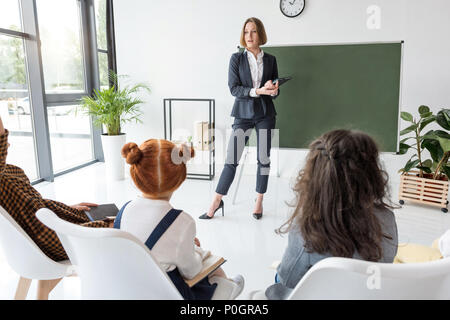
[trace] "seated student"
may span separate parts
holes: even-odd
[[[397,229],[392,207],[385,202],[388,188],[388,176],[380,167],[377,147],[372,138],[361,132],[345,130],[336,130],[324,134],[310,145],[305,167],[300,172],[294,188],[296,196],[295,209],[290,219],[278,229],[277,233],[288,233],[288,246],[278,267],[275,283],[266,289],[265,294],[269,299],[285,299],[310,268],[322,259],[329,257],[343,257],[382,262],[392,263],[396,254],[398,241]]]
[[[53,211],[61,218],[67,221],[85,226],[94,227],[112,227],[112,221],[100,221],[90,222],[90,220],[83,210],[90,210],[89,206],[97,206],[97,204],[85,203],[81,203],[77,205],[69,206],[59,202],[47,199],[43,199],[37,190],[31,185],[29,180],[22,169],[16,166],[10,164],[6,164],[7,150],[9,146],[8,139],[9,132],[4,127],[0,116],[0,206],[4,208],[21,227],[47,256],[56,261],[67,260],[68,258],[55,232],[48,228],[37,219],[35,214],[38,209],[43,208],[47,208]]]
[[[210,300],[213,296],[217,286],[230,289],[232,299],[238,296],[244,287],[244,278],[239,275],[232,279],[227,279],[224,271],[220,268],[191,288],[187,286],[183,279],[193,279],[202,269],[204,259],[211,253],[202,249],[199,241],[196,237],[196,227],[194,219],[188,214],[180,210],[174,210],[169,201],[173,193],[183,182],[186,178],[186,163],[194,154],[194,150],[184,145],[179,147],[167,140],[149,139],[139,147],[134,143],[128,143],[122,147],[122,155],[130,166],[130,174],[134,183],[143,194],[125,205],[117,215],[114,227],[129,232],[145,243],[185,299]]]

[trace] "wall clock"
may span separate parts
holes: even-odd
[[[280,0],[280,9],[283,14],[287,17],[291,18],[296,17],[302,13],[305,7],[305,0]]]

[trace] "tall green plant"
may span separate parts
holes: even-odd
[[[108,135],[119,135],[121,132],[121,127],[124,123],[131,122],[142,123],[140,118],[142,115],[139,105],[145,102],[134,96],[142,90],[150,92],[149,86],[141,83],[131,86],[119,87],[119,76],[111,72],[110,77],[114,84],[110,89],[94,90],[93,97],[87,96],[82,97],[80,108],[84,113],[93,117],[94,125],[99,126],[105,125]]]
[[[425,138],[422,144],[430,153],[435,165],[433,178],[437,179],[443,174],[450,178],[450,167],[448,161],[450,157],[450,134],[447,132],[450,128],[450,109],[443,109],[437,113],[436,117],[436,121],[440,127],[447,131],[439,130],[429,131],[425,136]]]
[[[410,148],[416,151],[404,166],[399,172],[407,172],[414,168],[420,169],[420,177],[423,177],[423,171],[430,174],[433,173],[433,179],[439,179],[442,174],[450,178],[450,169],[448,162],[450,155],[450,136],[447,131],[439,130],[429,130],[426,134],[422,134],[423,129],[431,123],[436,122],[445,130],[450,130],[450,109],[442,109],[436,116],[430,111],[429,107],[423,105],[418,108],[420,117],[416,119],[409,112],[401,112],[402,119],[412,124],[400,132],[400,135],[405,135],[413,132],[413,136],[402,139],[399,146],[399,154],[405,154]],[[423,160],[423,153],[425,149],[428,150],[432,159]],[[407,141],[413,138],[413,143],[408,145]]]

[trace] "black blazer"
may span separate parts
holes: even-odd
[[[251,73],[246,51],[233,54],[230,60],[228,78],[228,84],[231,94],[236,98],[232,109],[231,116],[238,118],[251,119],[255,117],[254,108],[254,103],[255,99],[260,99],[264,112],[265,116],[275,116],[276,114],[275,108],[272,99],[274,99],[280,94],[280,88],[276,96],[272,97],[268,95],[260,95],[260,98],[255,98],[250,96],[250,91],[253,87]],[[275,80],[278,76],[278,72],[276,60],[274,56],[264,52],[263,61],[263,73],[260,87],[263,87],[268,80]]]

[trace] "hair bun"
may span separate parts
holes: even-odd
[[[124,145],[121,151],[122,157],[125,158],[127,163],[131,165],[138,163],[141,159],[143,155],[142,151],[139,148],[136,143],[131,142]]]

